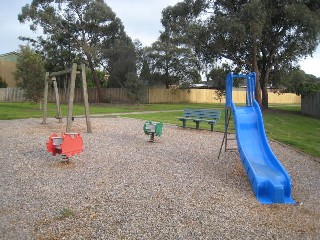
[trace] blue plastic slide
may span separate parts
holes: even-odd
[[[281,164],[272,151],[269,145],[264,128],[262,114],[259,106],[254,97],[255,87],[256,83],[255,72],[247,75],[235,75],[231,73],[227,76],[226,107],[230,108],[234,118],[238,149],[242,163],[251,183],[255,194],[258,201],[265,204],[282,203],[293,204],[294,202],[291,196],[291,181],[289,176]],[[236,106],[232,100],[232,87],[234,78],[246,78],[247,82],[247,93],[246,106]]]

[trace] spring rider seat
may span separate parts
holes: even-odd
[[[150,121],[145,122],[143,129],[144,129],[144,133],[147,135],[150,135],[150,142],[154,142],[154,136],[160,137],[162,134],[163,123],[161,122],[153,122],[149,120]]]
[[[68,160],[70,156],[72,156],[76,154],[80,154],[83,150],[83,141],[81,136],[80,133],[63,133],[60,138],[57,134],[52,134],[49,138],[49,142],[46,143],[47,147],[47,151],[53,155],[54,156],[58,154],[63,156]]]

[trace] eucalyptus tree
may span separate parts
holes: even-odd
[[[216,48],[227,58],[241,65],[249,71],[256,71],[258,78],[256,95],[261,104],[264,108],[268,108],[268,95],[267,88],[270,75],[272,71],[293,65],[302,57],[312,53],[316,48],[319,43],[320,31],[320,20],[318,12],[319,6],[312,5],[312,1],[267,1],[255,0],[240,4],[235,8],[229,5],[227,1],[223,1],[219,6],[215,6],[215,16],[212,20],[212,30],[219,33],[213,36],[212,47],[223,46]],[[232,20],[231,29],[226,28],[226,22],[231,18]],[[260,98],[260,90],[262,93],[262,98]],[[224,14],[227,9],[228,14]]]
[[[183,88],[188,88],[192,83],[196,83],[200,81],[201,77],[198,70],[198,62],[193,55],[190,49],[183,47],[174,45],[166,35],[162,34],[158,41],[154,42],[151,47],[145,49],[146,51],[146,58],[148,62],[152,76],[153,80],[158,82],[160,81],[165,85],[167,89],[174,85]]]
[[[190,57],[197,60],[198,72],[207,74],[210,72],[215,55],[206,51],[208,31],[206,24],[203,20],[204,14],[202,11],[204,4],[203,0],[192,1],[194,0],[187,0],[183,2],[180,2],[173,6],[169,6],[162,11],[162,17],[161,22],[164,28],[162,35],[166,35],[170,40],[170,42],[178,48],[183,48],[188,49]]]
[[[124,28],[120,20],[106,3],[102,0],[37,0],[33,0],[31,4],[27,4],[23,6],[18,18],[21,23],[30,22],[30,30],[35,30],[40,27],[45,35],[48,36],[46,43],[46,47],[57,44],[55,48],[58,50],[58,44],[62,45],[66,51],[72,52],[74,57],[78,56],[82,60],[86,61],[93,75],[93,78],[98,91],[100,101],[104,101],[104,94],[101,87],[97,73],[97,69],[107,68],[109,63],[108,59],[105,59],[104,49],[113,45],[118,39],[128,38],[125,33]],[[45,50],[50,51],[47,47]]]
[[[296,70],[291,71],[283,76],[283,80],[279,88],[280,93],[282,93],[289,92],[294,93],[303,97],[309,95],[315,94],[315,93],[320,91],[320,79],[313,75],[307,74],[304,71],[296,69]]]
[[[106,46],[102,53],[105,59],[109,59],[108,67],[108,71],[110,74],[108,86],[112,87],[126,88],[125,81],[129,80],[130,76],[136,75],[136,58],[137,60],[136,54],[135,47],[130,38],[125,37],[123,38],[119,38],[115,40],[110,44]]]
[[[200,50],[204,56],[213,56],[231,61],[241,69],[248,71],[255,71],[257,74],[257,85],[256,98],[263,107],[268,108],[268,100],[267,85],[270,74],[275,69],[280,69],[284,66],[293,65],[300,59],[311,54],[319,44],[320,38],[320,13],[319,15],[320,4],[318,0],[285,0],[281,1],[263,0],[238,0],[234,1],[224,0],[185,0],[174,7],[178,6],[184,11],[177,11],[170,15],[171,18],[166,17],[173,27],[171,28],[177,35],[186,36],[187,39],[192,41],[197,45],[198,39],[193,40],[186,33],[191,32],[189,27],[196,23],[201,29],[204,25],[207,30],[202,32]],[[181,16],[186,16],[194,21],[181,21]]]

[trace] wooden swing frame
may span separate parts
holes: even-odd
[[[81,73],[82,82],[83,88],[83,97],[85,109],[85,113],[87,129],[87,133],[92,133],[90,117],[87,86],[86,75],[86,69],[85,64],[80,64],[80,71],[78,71],[78,65],[75,63],[73,63],[72,68],[57,72],[53,72],[51,73],[47,72],[45,76],[44,100],[43,113],[43,119],[42,124],[47,124],[47,110],[48,98],[49,80],[53,81],[54,88],[56,101],[57,116],[59,119],[60,124],[61,122],[61,116],[60,101],[56,78],[58,76],[69,74],[71,74],[71,77],[69,89],[68,111],[66,131],[67,133],[71,132],[72,125],[73,109],[74,94],[75,88],[75,83],[76,75]]]

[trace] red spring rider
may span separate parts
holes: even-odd
[[[60,138],[57,134],[52,134],[49,138],[49,142],[46,143],[47,147],[47,151],[51,153],[54,157],[57,154],[61,154],[65,156],[68,160],[69,157],[74,155],[83,152],[83,141],[81,136],[80,133],[63,133]]]

